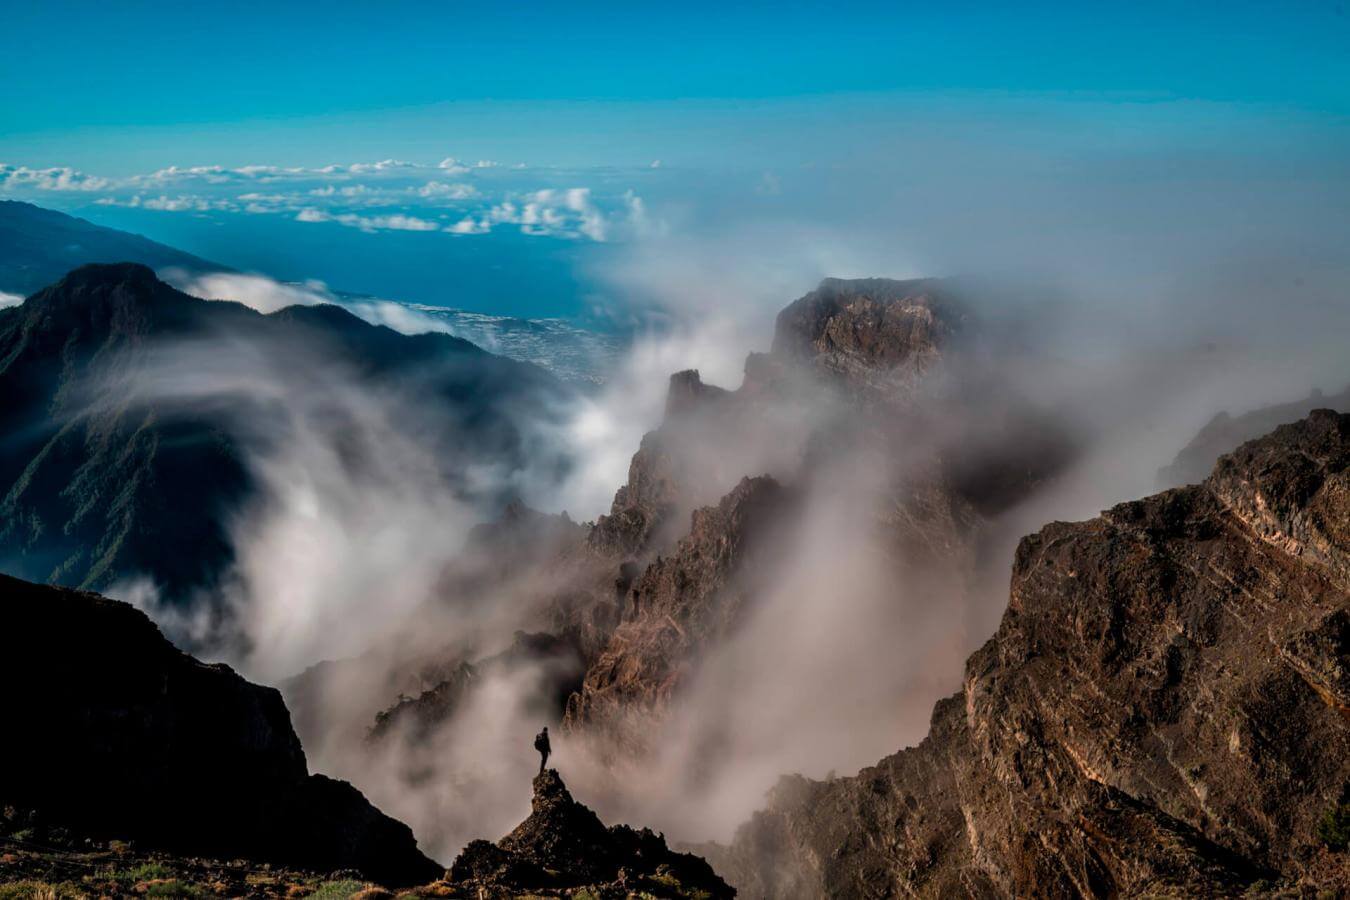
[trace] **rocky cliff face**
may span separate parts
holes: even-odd
[[[729,848],[707,848],[710,860],[748,897],[774,897],[1231,895],[1262,883],[1335,892],[1350,889],[1350,860],[1323,847],[1317,824],[1350,782],[1350,445],[1350,417],[1323,410],[1223,457],[1206,482],[1116,507],[1091,522],[1053,524],[1023,541],[1016,555],[1009,606],[997,634],[967,662],[962,691],[936,705],[928,738],[853,776],[824,782],[787,778]]]
[[[754,592],[756,572],[773,558],[769,551],[774,523],[787,512],[791,501],[776,481],[765,477],[744,480],[716,505],[694,511],[689,534],[680,541],[671,556],[657,558],[633,583],[625,594],[620,622],[602,652],[589,666],[580,689],[568,700],[565,723],[570,729],[602,734],[631,753],[643,750],[653,715],[658,717],[676,695],[701,652],[732,632]]]
[[[574,800],[556,770],[550,769],[533,779],[532,814],[496,845],[482,839],[471,842],[453,863],[447,880],[451,885],[478,891],[478,896],[515,896],[558,895],[575,896],[573,889],[588,887],[590,896],[629,896],[730,898],[735,894],[704,861],[693,855],[671,851],[663,838],[647,829],[637,830],[621,825],[606,827],[592,810]]]
[[[266,860],[322,870],[356,869],[372,879],[396,886],[436,879],[442,869],[419,852],[410,829],[376,810],[352,785],[310,773],[279,692],[247,682],[224,665],[206,665],[175,649],[142,613],[125,604],[91,594],[40,586],[0,575],[0,680],[13,688],[4,710],[7,738],[0,747],[0,804],[38,811],[45,820],[103,837],[126,839],[175,852]]]

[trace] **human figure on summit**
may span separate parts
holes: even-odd
[[[551,751],[547,726],[536,736],[534,743],[534,747],[541,755],[539,774],[544,774],[546,763]]]

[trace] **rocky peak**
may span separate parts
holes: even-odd
[[[596,814],[587,807],[574,800],[556,769],[549,769],[533,779],[532,813],[498,844],[501,849],[527,858],[546,869],[564,870],[571,869],[585,880],[604,880],[602,871],[609,862],[609,832]]]
[[[551,769],[533,778],[532,813],[497,845],[481,839],[471,842],[454,862],[449,872],[449,881],[495,896],[588,887],[607,897],[612,890],[622,895],[728,898],[735,894],[700,857],[670,850],[663,837],[647,829],[635,830],[623,824],[607,828],[593,811],[573,798],[556,770]]]
[[[703,383],[698,370],[692,369],[671,374],[665,410],[665,415],[668,419],[702,407],[707,402],[714,402],[729,395],[728,391],[719,387]]]
[[[777,318],[771,355],[781,359],[803,361],[855,392],[884,395],[913,382],[936,364],[946,346],[970,327],[970,316],[947,293],[940,279],[898,280],[874,279],[825,279],[818,288],[785,308]]]
[[[1247,443],[1220,459],[1206,484],[1209,490],[1257,535],[1293,555],[1324,564],[1344,578],[1350,578],[1350,513],[1345,504],[1350,488],[1350,417],[1320,408],[1299,422],[1279,427],[1267,437]]]
[[[87,265],[73,271],[57,282],[32,295],[19,309],[16,316],[23,322],[16,334],[24,340],[9,352],[26,353],[60,341],[78,356],[118,339],[138,338],[150,332],[168,308],[164,294],[174,292],[158,280],[150,269],[137,263]]]

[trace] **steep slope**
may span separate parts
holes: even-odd
[[[20,201],[0,201],[0,291],[26,296],[57,280],[74,268],[91,263],[136,262],[155,269],[173,266],[191,271],[228,271],[228,267],[211,262],[137,235],[93,224],[83,219]]]
[[[1015,559],[1009,606],[997,634],[967,662],[963,690],[936,705],[929,737],[853,777],[823,782],[786,778],[729,848],[705,848],[713,863],[749,897],[1232,895],[1262,879],[1335,892],[1350,889],[1350,859],[1323,848],[1316,825],[1350,785],[1350,483],[1350,417],[1323,410],[1224,456],[1206,482],[1116,507],[1091,522],[1053,524],[1022,542]]]
[[[582,686],[568,699],[565,723],[570,729],[603,734],[617,747],[636,753],[643,749],[653,716],[659,717],[675,698],[702,651],[731,634],[755,592],[755,574],[772,563],[773,524],[790,513],[791,497],[770,477],[744,480],[715,506],[694,511],[690,530],[670,556],[657,558],[628,589],[618,624],[601,654],[588,666]]]
[[[169,850],[227,858],[240,856],[326,870],[353,868],[374,879],[398,886],[436,879],[441,869],[418,851],[410,829],[376,809],[351,785],[310,773],[279,692],[248,683],[224,665],[206,665],[174,648],[142,612],[98,595],[35,585],[0,575],[0,679],[14,687],[4,711],[8,739],[0,749],[0,804],[38,811],[44,820],[104,837],[128,839]]]
[[[1199,482],[1204,479],[1220,456],[1233,450],[1243,443],[1267,433],[1280,425],[1290,423],[1306,416],[1314,409],[1327,408],[1342,412],[1350,412],[1350,386],[1337,394],[1327,395],[1316,389],[1308,397],[1298,401],[1267,406],[1236,416],[1223,412],[1216,414],[1177,455],[1173,462],[1158,473],[1159,488]]]
[[[663,838],[647,829],[638,830],[622,825],[606,827],[591,809],[574,800],[555,769],[538,774],[533,781],[532,814],[496,845],[482,839],[471,842],[454,862],[449,873],[449,883],[467,889],[468,896],[581,896],[571,889],[587,887],[586,896],[646,896],[668,898],[729,898],[735,894],[704,861],[690,854],[670,851]]]
[[[332,390],[334,426],[339,424],[343,384],[357,384],[426,409],[423,439],[445,459],[447,479],[473,458],[509,465],[522,457],[516,416],[544,415],[565,389],[539,369],[493,356],[464,341],[442,334],[405,335],[366,323],[336,306],[292,307],[266,317],[236,303],[197,300],[164,285],[143,265],[87,265],[0,315],[0,464],[0,566],[14,574],[97,590],[134,575],[151,578],[167,598],[186,602],[196,589],[212,587],[233,558],[227,524],[256,489],[239,433],[272,442],[286,439],[280,428],[266,433],[281,411],[247,388],[249,378],[273,377],[275,392],[292,386]],[[225,385],[218,396],[174,404],[169,397],[184,386],[201,389],[214,377]],[[182,347],[191,349],[190,359],[165,364]],[[358,447],[352,446],[352,465],[359,464]]]

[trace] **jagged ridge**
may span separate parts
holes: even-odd
[[[750,897],[874,896],[1071,897],[1145,894],[1228,895],[1266,878],[1341,892],[1350,886],[1350,865],[1320,847],[1315,824],[1350,782],[1350,435],[1350,418],[1324,410],[1225,456],[1205,483],[1119,506],[1086,523],[1054,523],[1021,543],[1015,560],[1010,604],[997,634],[967,662],[963,691],[937,705],[928,738],[853,777],[823,782],[787,778],[729,848],[703,848],[714,864]]]

